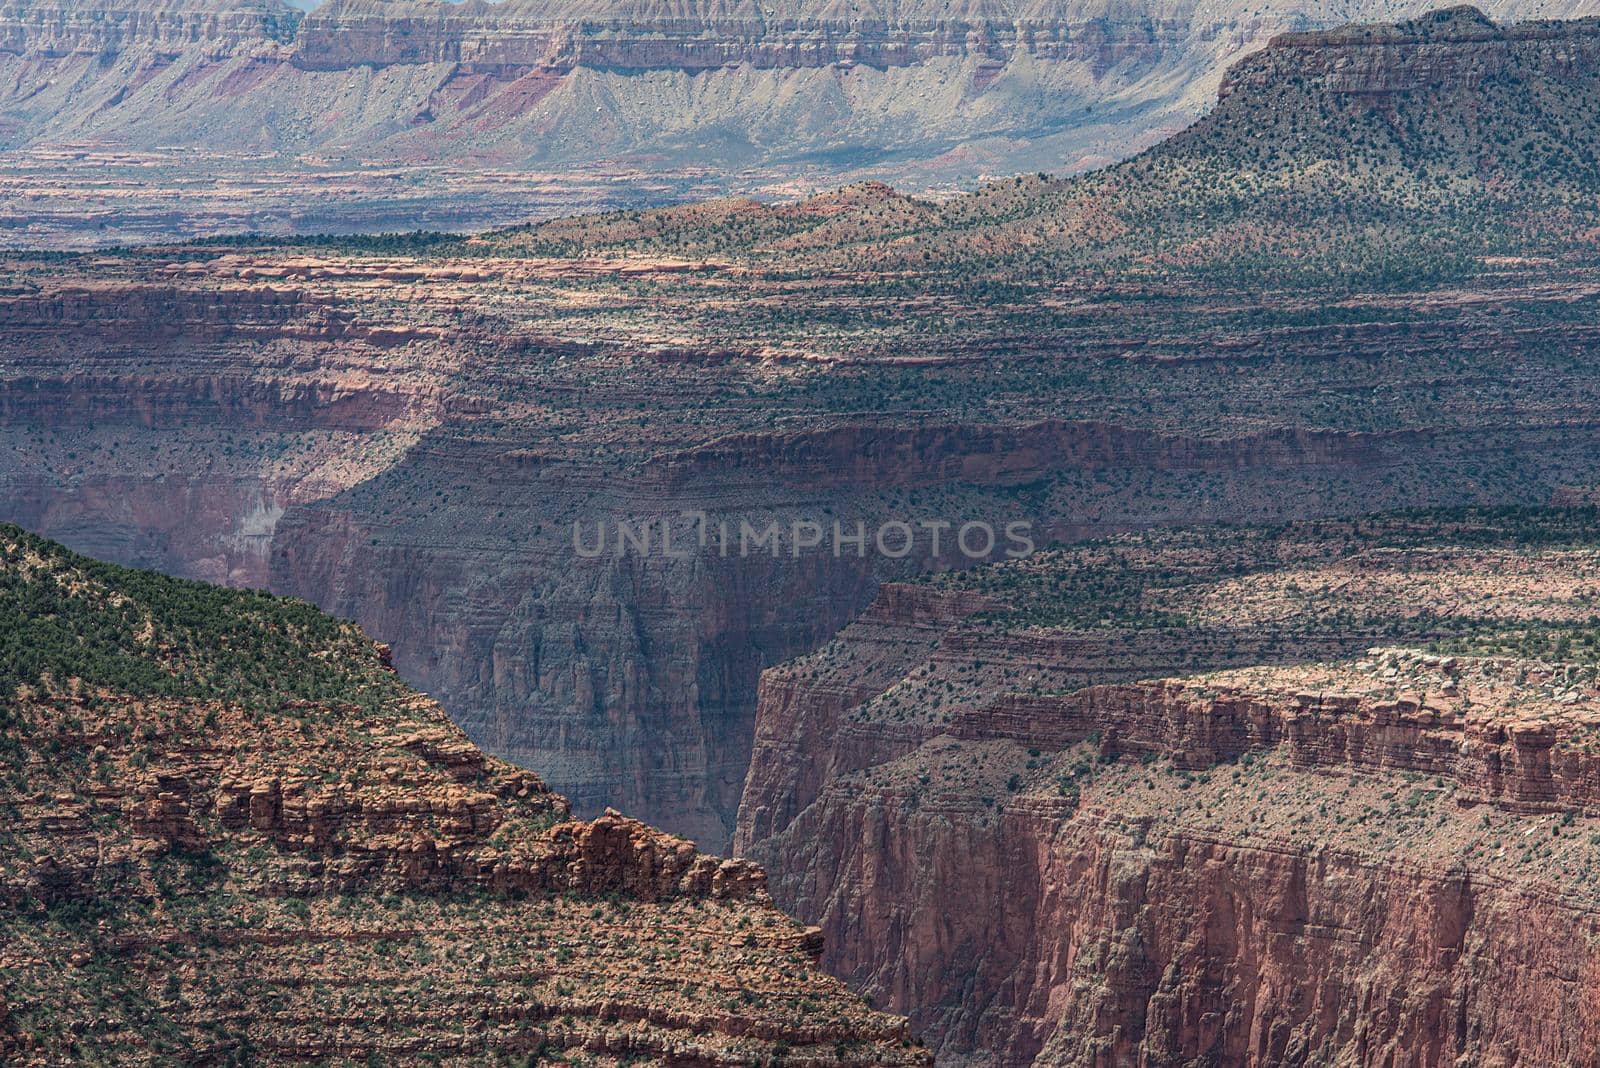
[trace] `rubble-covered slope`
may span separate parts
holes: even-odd
[[[310,605],[101,565],[10,527],[0,530],[0,976],[0,1048],[7,1063],[504,1063],[508,1059],[587,1064],[920,1063],[902,1020],[872,1011],[815,968],[818,938],[774,909],[755,866],[699,854],[691,844],[614,814],[579,823],[536,776],[484,756],[431,700],[404,687],[388,667],[386,650]]]

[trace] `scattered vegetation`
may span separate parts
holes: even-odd
[[[91,560],[12,526],[0,526],[0,697],[15,698],[19,687],[48,691],[103,689],[131,696],[200,697],[271,706],[296,699],[348,703],[372,708],[404,691],[402,683],[381,664],[370,640],[354,625],[331,616],[305,602],[254,591],[228,589]]]

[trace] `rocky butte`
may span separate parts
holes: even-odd
[[[733,189],[787,195],[868,176],[920,188],[964,188],[981,175],[1087,169],[1127,155],[1188,124],[1209,105],[1225,67],[1279,32],[1412,14],[1427,5],[1381,0],[1337,5],[1281,0],[1262,5],[1153,2],[1126,4],[745,2],[730,4],[621,2],[330,0],[305,14],[278,0],[10,0],[0,7],[0,139],[9,177],[0,182],[0,219],[32,243],[68,247],[252,229],[283,233],[484,226],[602,206],[661,203]],[[1505,19],[1599,14],[1591,0],[1496,0],[1489,13]]]
[[[0,901],[0,1056],[8,1063],[508,1063],[719,1065],[926,1064],[901,1019],[872,1011],[815,967],[819,939],[772,907],[759,868],[698,853],[691,844],[612,813],[584,823],[533,774],[484,756],[434,703],[396,680],[383,647],[308,605],[98,564],[8,526],[0,530]]]

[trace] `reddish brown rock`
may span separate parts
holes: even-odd
[[[1459,550],[1439,518],[1425,545],[1409,548],[1380,522],[1369,528],[1382,547],[1360,552],[1343,525],[1289,528],[1263,540],[1254,565],[1227,536],[1144,535],[926,584],[885,586],[876,604],[826,649],[764,674],[753,761],[734,848],[768,867],[776,900],[823,928],[825,966],[910,1017],[942,1055],[996,1064],[1417,1063],[1597,1064],[1595,873],[1600,869],[1600,699],[1594,663],[1366,646],[1347,634],[1423,622],[1435,635],[1503,616],[1517,646],[1530,618],[1585,634],[1588,583],[1600,561],[1593,547],[1500,549],[1470,533]],[[1248,664],[1266,655],[1283,663],[1140,681],[1188,662]],[[1050,606],[1089,616],[1088,626],[1028,625]],[[1179,614],[1186,623],[1137,626],[1141,611]],[[1142,588],[1130,601],[1112,595],[1101,618],[1092,597]]]
[[[773,908],[759,867],[698,853],[693,844],[612,812],[583,823],[535,776],[478,752],[430,699],[404,690],[356,628],[266,597],[211,591],[98,565],[8,527],[0,530],[0,649],[13,650],[22,627],[54,637],[51,619],[74,640],[43,646],[54,670],[39,672],[7,657],[0,668],[0,803],[8,813],[0,859],[0,1049],[9,1065],[96,1061],[132,1065],[242,1056],[258,1064],[380,1060],[483,1064],[511,1059],[728,1066],[790,1056],[796,1064],[928,1064],[902,1019],[873,1011],[814,966],[819,937]],[[209,665],[241,653],[257,675],[234,699],[140,692],[143,688],[204,689]],[[131,681],[132,693],[104,686],[106,671]],[[48,621],[19,607],[51,602]],[[307,677],[325,696],[304,696]]]

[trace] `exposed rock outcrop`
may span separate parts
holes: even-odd
[[[500,1063],[509,1057],[693,1065],[746,1064],[781,1056],[812,1064],[926,1064],[901,1019],[874,1012],[815,968],[820,936],[777,913],[754,864],[715,857],[613,810],[584,823],[533,774],[485,756],[431,700],[406,690],[359,631],[299,605],[105,567],[7,527],[0,531],[0,802],[7,814],[0,857],[0,970],[8,997],[0,1019],[0,1053],[7,1063],[374,1060]]]
[[[1283,114],[1237,92],[1216,112],[1250,136],[1206,126],[1179,146],[1073,182],[1024,177],[939,206],[866,184],[785,206],[741,200],[528,227],[464,240],[425,235],[289,245],[225,243],[64,260],[12,257],[0,290],[0,499],[9,517],[105,556],[188,575],[299,594],[360,621],[493,753],[543,770],[586,816],[616,804],[716,850],[727,844],[746,772],[760,670],[819,645],[870,603],[878,583],[971,563],[952,543],[969,520],[995,530],[1029,522],[1034,545],[1144,526],[1346,515],[1400,507],[1544,502],[1600,482],[1600,383],[1593,374],[1595,296],[1584,167],[1506,170],[1535,141],[1540,160],[1600,141],[1579,77],[1533,52],[1487,93],[1339,105],[1320,83],[1285,81]],[[920,531],[905,556],[828,537],[795,553],[793,538],[723,551],[744,530],[876,531],[896,521]],[[1451,148],[1458,116],[1483,130],[1520,130],[1483,174],[1481,153]],[[575,532],[649,530],[655,551],[579,553]],[[1361,163],[1379,136],[1429,150],[1390,162]],[[1376,38],[1425,52],[1427,29],[1402,28]],[[1498,50],[1517,33],[1495,27],[1461,39]],[[1241,143],[1275,159],[1267,187]],[[1253,137],[1266,118],[1285,124],[1281,137]],[[1211,180],[1189,181],[1202,149]],[[1283,201],[1327,211],[1285,214]]]
[[[1342,524],[1294,526],[1263,539],[1154,534],[926,585],[886,585],[875,605],[825,650],[764,675],[752,766],[734,847],[767,863],[777,899],[826,933],[825,965],[911,1017],[946,1057],[996,1064],[1294,1064],[1312,1060],[1594,1064],[1599,1015],[1581,987],[1596,972],[1594,872],[1600,858],[1600,694],[1594,662],[1365,646],[1374,634],[1476,634],[1477,646],[1529,650],[1530,634],[1549,634],[1548,649],[1587,635],[1586,586],[1600,561],[1592,545],[1560,551],[1515,546],[1519,519],[1500,531],[1440,516],[1356,534]],[[1175,679],[1089,683],[1267,660],[1287,666],[1239,667]],[[1086,626],[1026,624],[1057,609],[1083,617]],[[1546,953],[1549,930],[1564,948]]]
[[[987,327],[906,362],[882,361],[877,337],[804,347],[779,324],[757,336],[694,317],[717,307],[695,299],[701,285],[752,285],[745,307],[807,299],[865,308],[851,278],[788,292],[730,270],[686,279],[675,264],[357,255],[268,250],[185,258],[168,251],[65,266],[14,261],[0,303],[4,334],[0,476],[5,516],[104,557],[212,581],[298,594],[359,621],[392,646],[401,673],[436,696],[490,752],[540,770],[587,816],[614,804],[718,851],[728,843],[748,764],[760,670],[820,645],[870,603],[879,582],[970,563],[954,543],[961,523],[983,520],[1006,551],[1005,525],[1029,521],[1035,544],[1137,526],[1475,501],[1538,503],[1570,485],[1595,484],[1596,395],[1576,360],[1594,331],[1566,312],[1592,284],[1490,285],[1460,297],[1372,299],[1335,324],[1239,330],[1230,299],[1201,288],[1157,299],[1086,292],[1066,328],[1036,317],[1031,347],[1082,353],[1069,369],[1048,355],[1002,360]],[[833,522],[876,532],[884,521],[948,523],[938,556],[920,524],[916,551],[900,559],[831,542]],[[795,556],[792,542],[740,552],[738,532],[817,522],[828,537]],[[671,528],[675,555],[616,554],[616,522]],[[661,329],[642,321],[632,286],[689,286]],[[1479,376],[1494,373],[1512,389],[1516,415],[1484,407]],[[602,525],[614,535],[600,558],[576,554],[574,525],[589,542]],[[698,513],[733,540],[729,554],[702,542]],[[1363,400],[1326,416],[1355,387]]]
[[[1231,68],[1220,84],[1219,95],[1224,99],[1244,89],[1259,90],[1282,86],[1291,73],[1332,94],[1355,94],[1372,98],[1404,92],[1465,93],[1480,90],[1484,82],[1534,64],[1563,68],[1570,74],[1594,69],[1600,61],[1600,19],[1588,18],[1571,21],[1537,21],[1500,26],[1472,6],[1448,8],[1396,25],[1359,26],[1285,35],[1273,39],[1265,50]]]

